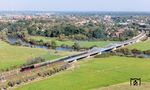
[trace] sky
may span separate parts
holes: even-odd
[[[0,10],[3,11],[7,11],[5,10],[11,11],[9,10],[24,11],[30,11],[28,10],[35,11],[139,11],[150,12],[150,0],[0,0]]]

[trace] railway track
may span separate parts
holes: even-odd
[[[67,56],[62,58],[56,59],[52,61],[49,61],[36,64],[28,66],[22,68],[21,71],[31,70],[29,69],[31,69],[40,67],[46,65],[57,62],[62,61],[70,63],[71,62],[82,59],[88,57],[98,54],[102,54],[100,53],[111,51],[116,49],[122,47],[132,44],[133,44],[140,41],[144,38],[146,37],[146,33],[144,31],[140,31],[142,32],[138,35],[134,37],[129,40],[121,42],[116,43],[105,47],[103,48],[94,48],[87,51],[82,52],[78,54]]]
[[[67,66],[69,65],[71,61],[72,62],[83,59],[84,58],[85,58],[99,54],[103,53],[104,52],[111,51],[116,49],[122,47],[139,42],[140,41],[146,37],[146,34],[143,30],[140,34],[134,37],[129,40],[121,42],[115,43],[111,45],[101,48],[96,48],[96,47],[92,49],[82,52],[77,54],[64,57],[56,59],[52,61],[48,61],[36,64],[31,65],[24,67],[23,67],[20,69],[15,70],[7,72],[0,74],[0,89],[1,90],[1,88],[4,89],[8,87],[8,83],[12,82],[13,80],[13,83],[18,84],[19,82],[19,84],[23,82],[34,80],[35,78],[42,77],[38,75],[43,75],[43,73],[47,75],[51,75],[53,73],[57,73],[55,72],[63,70],[69,67]]]

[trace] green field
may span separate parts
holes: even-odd
[[[100,89],[94,89],[97,90],[150,90],[150,83],[148,82],[142,82],[141,86],[130,86],[129,82],[125,82],[127,83],[123,83],[110,86],[106,87],[98,88]]]
[[[88,61],[84,61],[78,62],[75,64],[75,68],[62,72],[54,76],[48,78],[44,80],[38,81],[32,82],[34,83],[27,84],[16,89],[17,90],[86,90],[97,89],[101,87],[104,87],[121,83],[128,82],[129,84],[129,79],[131,78],[138,77],[142,79],[142,82],[146,82],[150,81],[150,71],[149,73],[150,67],[150,59],[131,58],[123,57],[111,56],[113,57],[103,58],[97,58],[89,59]]]
[[[12,46],[2,41],[0,41],[0,69],[4,69],[9,68],[12,66],[18,66],[26,62],[27,60],[40,56],[48,60],[57,58],[63,56],[67,55],[70,53],[68,52],[60,52],[55,54],[54,51],[55,50],[46,50],[42,49],[32,48],[17,46]]]
[[[34,39],[35,40],[44,40],[42,41],[46,42],[50,41],[55,40],[58,46],[61,46],[63,44],[71,46],[76,42],[74,41],[69,40],[63,41],[56,40],[56,38],[52,38],[37,36],[31,36],[30,38]],[[115,43],[115,41],[81,41],[77,42],[79,43],[81,47],[90,47],[95,45],[99,47],[103,47],[111,43]]]
[[[127,48],[132,49],[138,49],[143,51],[146,50],[150,50],[150,39],[147,40],[143,42],[140,42],[127,47]]]

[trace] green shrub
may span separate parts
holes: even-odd
[[[141,50],[133,49],[130,51],[134,54],[141,54],[143,52]]]
[[[30,65],[43,62],[46,60],[40,57],[37,57],[33,59],[27,61],[27,63],[22,66],[25,66]]]
[[[146,50],[145,52],[144,50],[144,54],[150,55],[150,50]]]

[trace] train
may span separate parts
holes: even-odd
[[[106,48],[100,48],[103,50],[99,51],[99,49],[95,47],[87,51],[82,52],[78,54],[68,56],[58,59],[51,61],[44,62],[31,65],[26,66],[21,68],[20,71],[22,72],[30,70],[36,68],[52,64],[52,63],[56,63],[61,61],[64,62],[68,62],[69,63],[75,60],[76,58],[76,60],[84,58],[87,56],[88,56],[89,53],[90,56],[100,53],[98,52],[106,51],[114,49],[112,48],[121,47],[123,45],[128,45],[130,43],[135,42],[139,37],[140,39],[140,37],[145,35],[145,33],[143,30],[142,33],[137,36],[132,38],[132,39],[119,43],[118,43],[114,45],[105,47]]]
[[[44,66],[49,65],[54,63],[61,62],[61,61],[65,62],[65,60],[76,57],[89,53],[89,51],[87,51],[77,54],[68,56],[61,58],[51,61],[44,62],[30,65],[25,66],[21,67],[20,71],[22,72],[31,70],[32,69]]]

